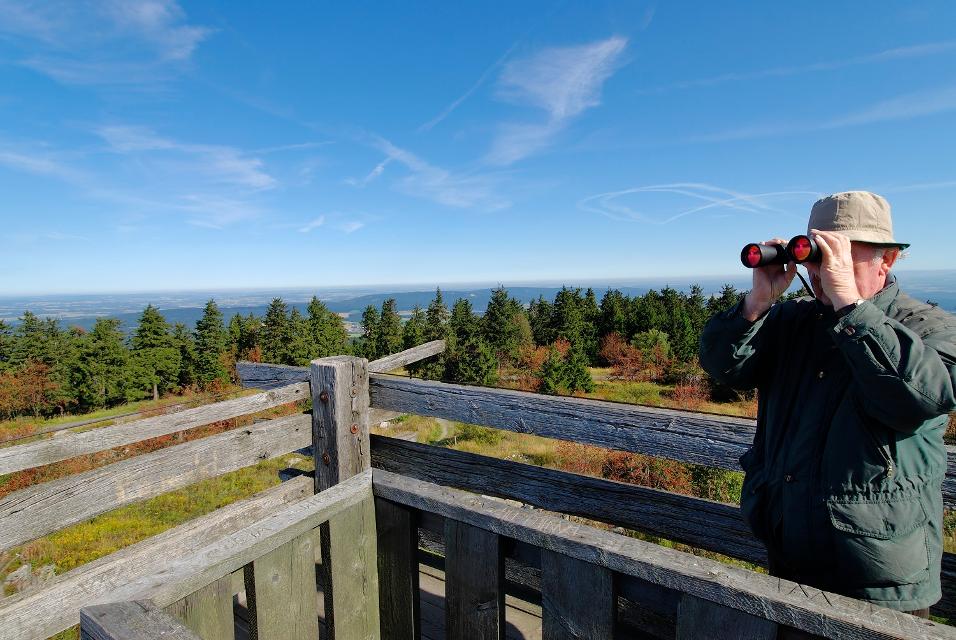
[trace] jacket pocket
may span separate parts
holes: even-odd
[[[929,569],[929,555],[926,530],[927,514],[919,497],[880,502],[843,501],[831,498],[827,503],[833,530],[833,547],[837,571],[835,578],[842,584],[850,586],[884,586],[919,583],[927,578]]]

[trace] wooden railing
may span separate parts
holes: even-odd
[[[170,578],[170,571],[205,571],[211,554],[221,547],[228,552],[243,549],[243,535],[256,542],[261,532],[250,527],[276,525],[281,514],[299,514],[313,522],[319,512],[302,514],[303,499],[319,490],[318,483],[300,477],[62,574],[44,586],[0,600],[0,640],[44,639],[79,623],[81,606],[149,597],[166,607],[190,594],[188,582],[153,597],[149,580]],[[0,550],[5,550],[114,509],[311,446],[330,418],[322,412],[329,405],[316,394],[317,411],[260,422],[22,489],[0,498]],[[311,398],[313,385],[306,381],[239,398],[175,413],[77,433],[63,432],[52,438],[0,449],[0,473],[10,473],[106,450]],[[346,359],[350,364],[359,363],[366,381],[368,371],[384,371],[443,351],[444,343],[438,341],[366,365],[364,360]],[[344,365],[335,357],[312,365],[318,379],[347,393],[353,387],[333,377]],[[367,437],[366,414],[344,426],[347,434],[353,423],[362,431],[351,438]],[[224,557],[222,567],[243,560],[250,563],[260,556],[246,554]],[[245,589],[240,565],[228,598]],[[251,553],[267,554],[275,549],[259,547]],[[367,381],[362,402],[367,409]],[[370,477],[364,490],[370,495]]]
[[[446,633],[449,638],[503,638],[505,592],[516,590],[541,602],[544,638],[610,638],[630,624],[648,638],[775,637],[779,627],[791,627],[830,638],[956,638],[956,629],[569,520],[569,515],[645,532],[755,563],[764,562],[763,548],[752,538],[736,507],[640,487],[381,437],[368,437],[369,416],[414,413],[731,469],[752,437],[753,421],[694,413],[415,380],[377,373],[439,353],[445,345],[433,343],[372,363],[349,356],[316,360],[309,369],[244,363],[238,368],[245,383],[271,390],[226,403],[124,425],[67,435],[75,445],[64,449],[54,439],[0,450],[1,469],[21,469],[189,428],[307,397],[312,398],[313,412],[244,427],[15,492],[0,500],[0,548],[7,548],[116,507],[311,445],[316,464],[315,478],[300,477],[66,573],[47,586],[0,601],[0,640],[45,638],[82,620],[83,637],[130,640],[143,630],[159,629],[173,637],[233,638],[232,600],[244,592],[251,638],[316,638],[320,618],[328,638],[417,639],[422,634],[419,594],[420,531],[438,538],[440,556],[425,554],[445,569]],[[941,612],[953,609],[950,573]],[[539,509],[520,508],[493,496],[512,499]]]
[[[763,546],[753,538],[736,506],[373,435],[370,442],[379,531],[379,567],[382,619],[394,621],[387,638],[416,638],[418,558],[408,550],[416,546],[419,527],[443,537],[448,638],[497,637],[503,628],[504,565],[515,559],[540,572],[531,587],[538,590],[544,611],[545,637],[602,637],[627,606],[649,612],[658,622],[651,635],[689,638],[746,636],[772,639],[781,624],[831,638],[878,637],[956,637],[956,632],[901,613],[572,522],[553,514],[516,508],[481,496],[508,498],[549,511],[570,514],[659,536],[758,564],[766,562]],[[557,398],[515,391],[464,386],[373,374],[368,381],[372,409],[424,415],[730,469],[753,439],[753,420],[573,398]],[[944,615],[953,610],[953,557],[945,555],[945,599],[936,610]],[[269,365],[247,365],[239,370],[251,380],[277,380],[281,375]],[[282,369],[281,381],[302,380],[306,370]],[[654,627],[642,623],[645,634]]]

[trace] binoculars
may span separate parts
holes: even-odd
[[[771,245],[766,245],[755,243],[747,244],[742,250],[740,255],[742,264],[749,268],[757,268],[769,265],[779,264],[783,265],[791,261],[796,263],[819,262],[823,259],[818,245],[813,239],[806,235],[799,235],[792,238],[786,246],[781,244]]]

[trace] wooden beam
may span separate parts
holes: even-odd
[[[754,538],[736,506],[645,487],[591,477],[459,451],[374,435],[371,439],[373,467],[434,483],[519,501],[544,509],[583,517],[648,533],[759,564],[766,563],[764,546]]]
[[[235,625],[233,607],[232,575],[228,575],[219,579],[166,607],[165,611],[180,621],[204,640],[234,640]]]
[[[117,602],[86,607],[81,611],[80,632],[81,640],[155,640],[159,638],[166,640],[205,640],[190,630],[174,617],[160,610],[151,603],[145,602]]]
[[[364,472],[323,492],[286,505],[255,522],[250,523],[230,534],[197,547],[191,553],[168,558],[163,569],[115,587],[113,591],[114,597],[122,599],[151,599],[159,606],[165,606],[224,576],[229,575],[284,544],[293,540],[335,517],[371,499],[370,472]]]
[[[309,367],[300,367],[267,363],[257,363],[240,360],[237,364],[237,372],[243,387],[265,389],[270,389],[309,380]],[[368,363],[369,372],[384,373],[441,353],[445,350],[445,340],[435,340],[379,359]]]
[[[328,524],[322,531],[329,544],[322,543],[322,566],[327,569],[327,580],[323,585],[325,594],[331,593],[331,602],[326,594],[325,618],[330,640],[367,640],[379,637],[380,628],[379,586],[377,568],[375,507],[371,492],[367,499],[349,510],[329,519]],[[336,485],[317,495],[322,495],[340,485]]]
[[[170,414],[137,420],[122,424],[102,427],[79,433],[65,431],[52,438],[17,446],[0,448],[0,475],[40,466],[145,440],[248,414],[262,411],[273,407],[308,398],[309,388],[307,384],[298,383],[270,391],[193,408]]]
[[[116,508],[165,493],[308,446],[310,442],[310,416],[302,414],[268,421],[163,449],[108,465],[100,468],[22,489],[0,499],[0,549],[11,547]]]
[[[445,621],[447,637],[459,640],[496,640],[505,638],[504,558],[500,538],[494,533],[450,518],[445,521],[444,541],[445,545]]]
[[[40,590],[14,595],[0,601],[0,640],[31,640],[47,638],[78,624],[81,607],[96,603],[109,602],[116,587],[162,571],[173,558],[190,556],[202,548],[283,508],[290,503],[312,495],[312,482],[310,478],[296,478],[247,499],[231,504],[58,576]]]
[[[312,424],[316,471],[315,480],[317,493],[370,467],[368,421],[368,377],[367,364],[364,359],[342,356],[314,360],[311,366],[311,391],[313,403]]]
[[[319,636],[318,611],[318,595],[316,587],[316,550],[319,544],[317,527],[282,545],[247,564],[244,571],[250,631],[250,640],[316,640]]]
[[[375,469],[372,482],[377,496],[452,519],[618,572],[779,623],[836,640],[869,638],[914,639],[956,639],[956,630],[868,603],[765,575],[756,573],[573,522],[552,515],[517,508],[467,492],[440,486]]]
[[[712,467],[740,471],[738,458],[751,446],[755,431],[755,421],[751,419],[683,411],[581,398],[551,396],[511,390],[458,385],[378,374],[370,375],[370,400],[373,408],[440,418],[618,450],[634,452]],[[947,506],[956,507],[956,448],[947,445],[948,467],[943,486],[944,500]]]
[[[377,549],[382,640],[419,640],[421,636],[419,587],[417,518],[412,510],[388,501],[376,498],[375,502],[377,538]]]
[[[543,549],[541,555],[541,575],[543,640],[579,640],[584,638],[596,640],[613,640],[617,600],[615,595],[613,573],[606,568]]]
[[[766,619],[748,614],[738,610],[711,602],[685,593],[681,599],[678,612],[676,640],[724,640],[728,638],[735,638],[739,640],[776,640],[778,636],[778,625]]]

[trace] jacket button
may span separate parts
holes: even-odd
[[[823,379],[825,376],[826,375],[824,370],[820,370],[817,375],[817,376],[819,379]]]
[[[855,328],[853,326],[849,326],[844,329],[844,333],[851,336],[856,333],[855,332]]]
[[[793,482],[794,478],[793,475],[789,474],[787,474],[784,479],[785,483],[789,483]]]

